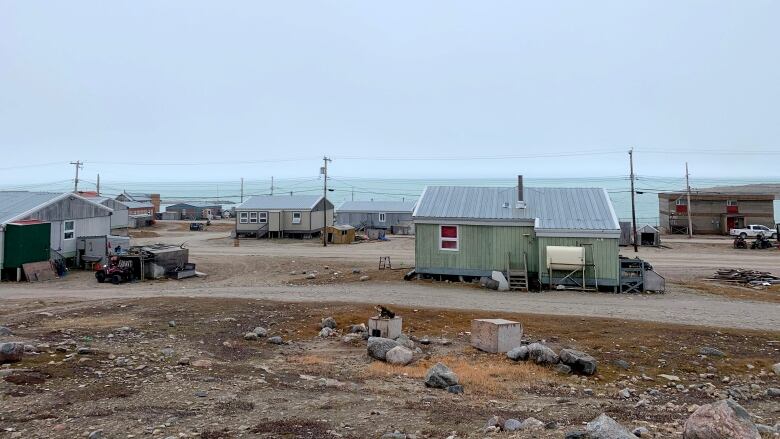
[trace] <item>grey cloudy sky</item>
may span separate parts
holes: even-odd
[[[697,154],[698,150],[778,151],[780,103],[780,1],[566,1],[544,2],[403,1],[385,2],[353,1],[304,2],[94,1],[40,2],[0,0],[0,183],[46,181],[70,178],[69,160],[86,160],[85,174],[101,173],[104,178],[145,180],[316,175],[322,154],[335,156],[331,172],[343,176],[419,177],[554,176],[566,175],[611,176],[626,174],[625,154],[484,160],[406,162],[349,160],[345,157],[406,157],[523,156],[564,152],[619,151],[635,145],[640,174],[681,176],[685,160],[691,161],[694,176],[777,177],[780,156]],[[164,166],[116,165],[122,161],[216,163],[209,166]],[[306,158],[302,161],[264,163],[260,160]],[[57,165],[16,169],[12,167],[48,163]],[[243,165],[218,164],[233,161],[250,161]]]

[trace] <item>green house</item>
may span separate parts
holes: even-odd
[[[523,187],[521,178],[517,187],[482,187],[430,186],[424,190],[413,215],[416,232],[416,272],[425,275],[462,276],[490,276],[495,271],[502,272],[510,281],[511,287],[525,288],[529,279],[536,279],[546,286],[617,287],[619,283],[619,249],[620,227],[608,194],[601,188],[567,188]],[[574,261],[567,259],[572,255],[576,256]],[[516,285],[513,278],[520,280]]]

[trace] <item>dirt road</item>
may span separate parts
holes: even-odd
[[[120,286],[104,285],[57,290],[44,286],[12,285],[0,287],[0,299],[30,299],[53,298],[93,299],[143,297],[235,297],[300,302],[344,302],[458,309],[491,310],[498,312],[512,312],[569,316],[592,316],[707,326],[749,329],[775,330],[780,327],[780,304],[775,304],[733,300],[725,298],[676,291],[663,295],[619,295],[600,293],[561,292],[529,293],[490,292],[457,286],[435,285],[416,283],[394,282],[304,286],[221,287],[204,284],[188,286],[184,281],[152,284],[140,284]]]

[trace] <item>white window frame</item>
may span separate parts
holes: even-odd
[[[727,200],[726,203],[727,206],[738,206],[738,200],[730,199],[732,200]]]
[[[296,212],[292,212],[292,224],[301,224],[302,220],[302,212],[298,211]],[[297,218],[296,220],[296,216],[297,214]]]
[[[258,213],[258,223],[262,224],[266,224],[268,221],[268,212],[263,211]]]
[[[70,240],[75,239],[75,220],[67,220],[63,222],[63,240]],[[71,223],[71,227],[69,228],[67,223]],[[67,236],[70,234],[70,237]]]
[[[454,225],[441,224],[439,227],[439,250],[444,251],[452,251],[456,252],[459,251],[459,243],[460,231],[458,225]],[[442,229],[445,227],[456,227],[456,238],[448,238],[442,237]],[[451,242],[455,242],[455,248],[444,248],[442,244],[444,241]]]
[[[677,205],[687,205],[687,200],[681,197],[682,198],[678,198],[675,203]]]
[[[377,220],[381,223],[385,223],[386,221],[386,213],[379,213],[378,216],[379,219]]]
[[[250,212],[249,215],[249,223],[252,224],[256,224],[258,221],[258,212]]]
[[[239,212],[239,223],[242,224],[247,224],[249,220],[248,212]]]

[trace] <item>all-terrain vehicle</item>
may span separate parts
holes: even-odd
[[[110,260],[109,264],[105,265],[99,270],[95,272],[95,277],[99,283],[103,283],[109,281],[115,285],[132,280],[132,276],[131,261],[120,261],[117,256],[113,256]]]
[[[748,248],[747,241],[742,236],[738,236],[733,240],[733,245],[735,249],[746,249]]]
[[[765,249],[772,248],[773,246],[770,240],[765,237],[766,236],[760,235],[756,237],[756,239],[751,245],[751,249]]]
[[[201,223],[196,222],[192,222],[191,224],[190,222],[189,230],[192,231],[203,231],[204,229],[204,225]]]

